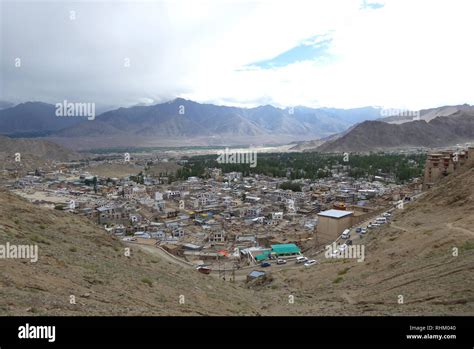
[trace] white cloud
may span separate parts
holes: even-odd
[[[406,108],[421,108],[447,104],[474,103],[469,84],[474,77],[470,16],[474,7],[471,1],[386,0],[380,9],[361,9],[362,1],[351,0],[304,1],[172,1],[123,3],[101,2],[84,2],[73,5],[54,2],[22,3],[4,3],[4,31],[2,35],[2,69],[4,84],[1,99],[46,100],[85,100],[105,104],[123,105],[156,101],[180,96],[200,101],[242,105],[255,105],[264,102],[279,105],[314,105],[348,107],[371,105]],[[317,35],[330,35],[332,39],[328,56],[273,69],[243,69],[248,64],[273,58]],[[23,68],[12,68],[13,57],[23,57]],[[67,18],[71,8],[77,12],[77,20],[73,23]],[[123,61],[130,58],[130,68],[124,68]]]

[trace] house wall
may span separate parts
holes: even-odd
[[[351,214],[350,216],[339,218],[334,218],[330,217],[320,216],[319,217],[316,234],[318,234],[318,238],[322,244],[322,242],[331,242],[338,238],[346,228],[347,229],[352,226],[352,220],[353,218]]]

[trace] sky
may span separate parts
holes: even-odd
[[[92,102],[103,108],[158,103],[181,97],[199,102],[248,107],[267,104],[282,107],[298,106],[351,108],[365,106],[378,106],[386,108],[417,109],[474,102],[472,90],[474,54],[472,19],[474,0],[293,0],[289,1],[269,0],[252,1],[244,0],[104,1],[46,1],[0,0],[0,69],[0,100],[17,103],[26,101],[61,102]]]

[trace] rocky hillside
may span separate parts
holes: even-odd
[[[474,111],[474,107],[467,104],[462,105],[446,106],[436,108],[424,109],[419,111],[419,120],[423,120],[428,122],[437,117],[441,117],[450,116],[455,114],[459,112],[465,112],[470,113]],[[413,121],[414,115],[409,115],[409,112],[405,112],[400,115],[395,115],[379,119],[379,121],[395,124],[399,124]]]
[[[84,157],[84,156],[68,149],[53,142],[39,139],[23,138],[12,138],[0,136],[0,170],[8,169],[9,170],[15,169],[19,175],[24,175],[29,171],[33,171],[40,168],[45,169],[49,168],[54,161],[64,162],[78,160]],[[20,154],[19,162],[17,162],[16,153]]]
[[[0,159],[5,159],[12,156],[16,153],[20,153],[23,156],[29,156],[44,160],[69,161],[79,159],[81,155],[55,143],[49,141],[26,138],[12,138],[0,136]]]
[[[437,147],[455,145],[453,144],[468,142],[474,140],[474,113],[458,112],[448,117],[437,117],[428,122],[423,120],[419,121],[415,121],[399,124],[391,124],[379,121],[366,121],[356,126],[351,130],[339,138],[324,143],[313,150],[321,152],[363,152],[394,149],[403,149],[413,147]]]
[[[250,290],[186,269],[180,268],[132,248],[130,257],[125,256],[123,244],[87,220],[62,212],[38,208],[12,194],[0,191],[0,244],[38,244],[39,258],[35,264],[25,260],[1,259],[0,286],[2,294],[0,301],[0,315],[156,315],[255,314],[260,308],[260,299]],[[70,295],[76,296],[76,304],[70,304]],[[184,295],[184,304],[179,303],[180,295]]]
[[[41,136],[63,128],[70,127],[83,121],[79,118],[75,117],[58,117],[55,113],[55,106],[51,104],[36,102],[26,102],[18,105],[0,110],[0,134],[18,134],[26,136]]]

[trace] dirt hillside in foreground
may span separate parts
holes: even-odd
[[[0,315],[142,315],[253,314],[259,309],[259,297],[254,297],[254,292],[224,281],[200,274],[193,270],[185,270],[150,256],[132,247],[130,259],[124,255],[124,245],[87,220],[62,212],[38,208],[12,194],[0,191],[0,243],[4,244],[8,241],[12,244],[39,244],[39,259],[37,263],[21,260],[0,260]],[[76,306],[69,303],[70,295],[76,295]],[[180,295],[184,295],[185,305],[179,304]]]

